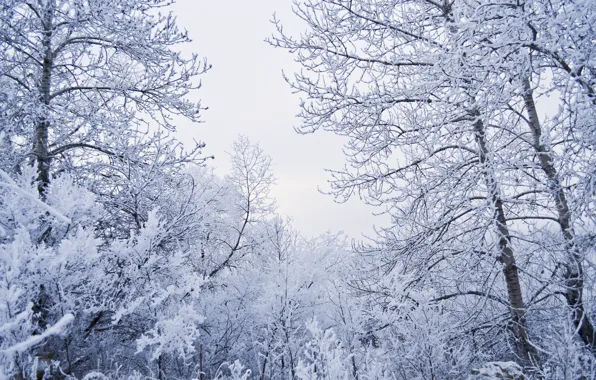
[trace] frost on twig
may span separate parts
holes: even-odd
[[[1,351],[5,355],[9,356],[15,353],[20,353],[25,351],[35,345],[41,342],[47,338],[54,335],[58,335],[64,332],[67,325],[71,323],[74,319],[74,315],[69,313],[63,316],[57,323],[50,327],[46,329],[43,333],[39,335],[35,335],[31,336],[24,341],[13,345]]]
[[[4,179],[4,181],[0,181],[0,186],[8,188],[25,197],[26,197],[32,201],[37,205],[54,216],[60,221],[66,224],[72,224],[71,219],[66,216],[51,206],[39,199],[39,195],[36,193],[32,193],[23,189],[17,185],[7,173],[0,169],[0,178]]]
[[[480,368],[472,370],[468,380],[495,380],[499,379],[508,380],[525,380],[526,378],[521,367],[516,362],[488,362]]]

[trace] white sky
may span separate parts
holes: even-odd
[[[299,100],[282,78],[282,69],[289,75],[298,68],[287,51],[273,48],[263,41],[274,32],[274,26],[269,22],[274,12],[284,23],[284,29],[299,29],[300,25],[291,12],[291,0],[178,0],[172,10],[177,15],[179,26],[188,30],[193,43],[185,47],[185,51],[196,53],[207,58],[214,68],[203,77],[203,88],[194,96],[210,109],[203,113],[203,124],[182,123],[177,130],[181,140],[195,139],[207,143],[205,154],[216,156],[216,160],[209,162],[221,176],[229,169],[227,153],[236,136],[241,134],[258,143],[273,160],[277,183],[273,191],[281,214],[291,217],[295,227],[305,235],[310,236],[325,232],[342,230],[356,239],[363,233],[371,234],[375,225],[384,224],[386,217],[373,216],[373,209],[364,205],[357,199],[344,204],[336,204],[332,196],[321,194],[318,189],[328,189],[326,169],[341,168],[344,162],[340,137],[321,131],[311,135],[298,135],[293,128],[301,122],[297,117]]]

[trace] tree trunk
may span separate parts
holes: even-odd
[[[204,366],[203,367],[204,357],[203,345],[201,342],[199,350],[199,380],[203,380],[205,379]]]
[[[502,199],[501,199],[497,182],[490,168],[484,123],[479,119],[479,113],[474,111],[474,115],[477,119],[474,122],[474,129],[479,151],[479,158],[480,162],[484,167],[484,175],[489,194],[490,200],[494,208],[494,220],[497,228],[499,241],[498,240],[499,254],[498,259],[503,265],[503,271],[507,289],[508,299],[512,317],[514,336],[516,343],[518,353],[522,360],[525,368],[536,366],[538,359],[534,348],[529,341],[528,332],[525,316],[525,307],[519,277],[518,270],[511,244],[510,232],[507,226]]]
[[[48,115],[49,109],[51,89],[51,78],[53,66],[52,35],[53,27],[54,0],[49,0],[43,10],[43,34],[42,43],[43,55],[41,79],[39,88],[40,94],[41,108],[35,131],[33,143],[34,147],[33,151],[37,165],[38,175],[38,190],[40,195],[44,200],[46,190],[50,182],[50,165],[51,157],[49,156],[48,139],[50,123]]]
[[[542,131],[533,96],[533,91],[528,78],[524,78],[523,83],[524,92],[523,97],[524,103],[528,116],[528,121],[533,137],[533,147],[539,159],[540,167],[547,177],[549,191],[554,200],[557,214],[557,219],[560,226],[565,243],[565,250],[567,258],[565,265],[564,277],[565,283],[565,298],[572,312],[572,317],[575,328],[583,342],[589,347],[592,352],[596,352],[596,339],[593,325],[585,311],[583,303],[583,279],[582,256],[575,242],[575,233],[572,226],[571,218],[572,218],[564,190],[561,185],[559,176],[553,162],[552,156],[548,149],[541,141]]]

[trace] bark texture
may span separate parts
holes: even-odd
[[[35,130],[33,151],[37,165],[38,175],[38,190],[42,199],[44,199],[46,190],[50,182],[50,164],[51,158],[49,152],[49,130],[50,126],[49,113],[51,90],[51,80],[53,65],[52,36],[53,30],[53,15],[55,6],[53,0],[49,0],[44,10],[42,19],[43,31],[42,45],[43,55],[42,67],[40,85],[39,89],[41,105],[40,113]]]
[[[506,284],[509,304],[512,318],[513,331],[518,353],[526,368],[536,366],[538,358],[535,350],[529,340],[527,323],[525,317],[526,311],[514,253],[511,244],[510,232],[507,224],[502,200],[497,182],[490,167],[489,152],[487,145],[484,123],[479,118],[479,113],[475,112],[477,118],[474,122],[475,137],[478,147],[480,164],[484,167],[484,176],[489,194],[489,198],[494,208],[494,220],[497,228],[498,236],[499,261],[503,266],[503,272]]]
[[[565,243],[565,250],[567,259],[564,265],[564,289],[566,301],[572,312],[572,319],[577,332],[584,343],[592,352],[596,352],[596,339],[593,325],[585,311],[583,303],[583,290],[584,284],[583,275],[582,255],[575,242],[575,234],[572,224],[572,216],[565,193],[563,188],[550,151],[543,143],[541,125],[537,112],[529,79],[525,78],[523,82],[524,91],[523,96],[524,103],[528,116],[528,121],[533,137],[533,148],[538,157],[539,164],[548,181],[548,189],[554,201],[558,220]]]

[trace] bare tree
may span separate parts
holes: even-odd
[[[252,243],[247,237],[249,228],[274,211],[274,201],[270,195],[271,188],[275,180],[271,170],[271,158],[265,154],[258,144],[251,143],[245,136],[239,136],[232,146],[231,159],[232,169],[227,179],[240,195],[240,204],[238,204],[238,220],[233,222],[231,240],[223,242],[227,247],[227,253],[222,262],[217,262],[215,267],[209,272],[209,277],[213,277],[223,269],[230,266],[232,261],[242,255],[241,251],[246,251]]]

